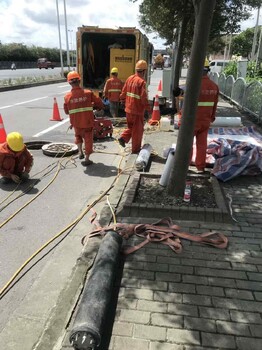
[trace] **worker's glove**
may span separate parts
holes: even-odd
[[[20,177],[17,175],[13,174],[10,175],[12,180],[13,181],[16,183],[19,183],[20,181]]]
[[[27,173],[26,171],[22,173],[21,178],[23,180],[28,180],[30,176],[28,172]]]
[[[102,109],[100,110],[95,110],[94,113],[95,117],[103,117],[104,115],[104,110]]]

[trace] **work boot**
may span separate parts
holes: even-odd
[[[118,140],[119,144],[124,148],[125,146],[125,140],[124,139],[120,137]]]
[[[1,179],[1,183],[4,184],[9,184],[13,182],[11,178],[6,177],[2,177]]]

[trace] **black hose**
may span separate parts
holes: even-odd
[[[116,272],[118,266],[122,241],[122,237],[114,231],[108,231],[108,232],[101,242],[90,276],[85,285],[80,303],[77,312],[72,330],[70,334],[70,341],[75,350],[92,350],[99,346],[101,341],[106,314],[111,298]]]

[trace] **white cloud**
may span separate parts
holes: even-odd
[[[0,0],[0,40],[4,45],[12,42],[23,43],[28,46],[33,45],[54,48],[59,48],[59,40],[56,1],[57,0],[47,0],[43,1],[35,0]],[[138,23],[139,7],[140,1],[133,3],[128,0],[112,0],[108,1],[102,0],[66,0],[67,23],[69,44],[75,46],[75,33],[78,27],[83,25],[96,26],[108,28],[127,27],[135,27],[141,29]],[[58,0],[59,8],[60,30],[61,36],[62,48],[66,50],[65,16],[64,18],[64,0]],[[155,48],[164,48],[163,41],[153,39],[154,35],[148,35]]]
[[[241,30],[243,31],[249,28],[252,28],[256,26],[257,21],[258,19],[258,25],[262,25],[262,8],[261,8],[259,14],[257,10],[252,11],[252,16],[247,20],[242,22],[241,25]]]

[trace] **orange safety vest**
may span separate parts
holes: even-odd
[[[93,92],[89,90],[85,90],[80,87],[74,87],[70,92],[65,95],[64,100],[64,110],[66,114],[69,114],[70,122],[73,127],[80,128],[89,128],[94,126],[94,119],[93,108],[103,109],[104,107],[101,99],[95,96]]]
[[[215,120],[215,115],[218,101],[219,93],[219,89],[217,85],[212,81],[210,80],[208,76],[203,76],[201,84],[201,88],[198,103],[197,111],[195,128],[199,128],[205,126],[209,126],[211,122]]]
[[[119,101],[119,97],[122,90],[123,85],[122,81],[118,78],[117,77],[113,77],[109,79],[106,82],[104,89],[104,96],[110,101],[114,102],[118,102]]]
[[[128,113],[138,115],[144,115],[145,110],[150,111],[150,108],[145,80],[140,77],[136,74],[129,77],[126,81],[123,88],[120,96],[120,100],[125,101],[125,112]]]

